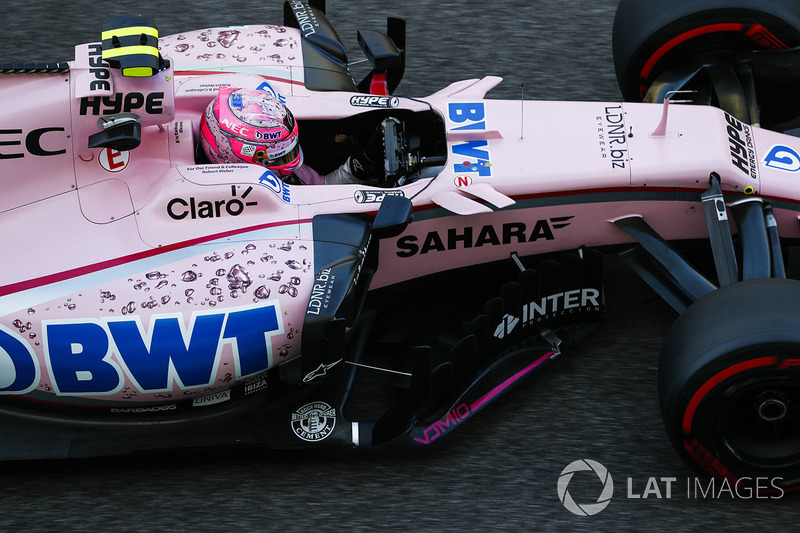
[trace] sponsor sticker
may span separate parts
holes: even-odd
[[[212,405],[222,403],[227,401],[231,399],[231,390],[225,390],[218,392],[214,393],[194,399],[192,403],[193,407],[202,406]]]
[[[403,191],[395,190],[383,190],[379,191],[371,190],[360,190],[355,192],[354,199],[358,204],[369,203],[381,203],[386,196],[394,196],[405,197]]]
[[[21,158],[25,157],[25,153],[36,156],[52,156],[66,154],[66,148],[60,148],[53,150],[48,150],[42,147],[43,142],[42,137],[48,134],[44,142],[46,146],[54,141],[54,138],[64,138],[63,135],[57,137],[49,132],[63,132],[66,130],[62,127],[45,127],[32,130],[26,133],[23,140],[23,130],[18,128],[4,129],[0,129],[0,160]],[[22,150],[23,142],[25,147],[24,152]]]
[[[726,112],[727,133],[729,142],[729,150],[732,164],[747,176],[757,179],[758,177],[756,152],[751,128]]]
[[[598,137],[601,158],[609,160],[613,169],[623,169],[627,168],[627,163],[629,159],[627,145],[626,126],[624,120],[624,113],[622,109],[622,105],[615,105],[611,106],[605,106],[603,114],[596,117]]]
[[[130,151],[124,151],[121,152],[110,147],[102,149],[98,157],[98,161],[101,167],[108,172],[116,173],[125,170],[130,161]]]
[[[268,187],[271,191],[277,195],[285,202],[290,203],[291,199],[290,186],[278,178],[271,170],[268,169],[259,177],[258,182],[262,185]]]
[[[335,427],[336,421],[336,410],[324,402],[312,402],[301,407],[292,414],[291,425],[292,430],[296,436],[302,440],[309,442],[317,442],[323,440],[329,436]]]
[[[473,177],[482,178],[491,178],[491,157],[488,140],[472,140],[454,143],[450,145],[454,173],[463,181]],[[450,132],[486,130],[485,107],[482,102],[460,102],[448,104],[448,118],[451,125]]]
[[[549,240],[556,239],[556,231],[571,226],[570,220],[575,216],[563,216],[540,220],[533,222],[513,222],[505,223],[501,226],[485,225],[479,228],[471,226],[430,231],[424,237],[413,235],[404,235],[397,240],[397,257],[411,257],[416,255],[460,249],[533,242],[540,239]]]
[[[258,205],[258,201],[246,201],[247,198],[254,188],[250,186],[241,194],[241,199],[237,197],[236,185],[231,185],[231,198],[216,200],[200,200],[194,197],[184,198],[176,197],[167,202],[166,211],[169,217],[174,220],[218,218],[228,216],[235,217],[241,215],[247,208]]]
[[[350,98],[350,105],[358,107],[389,108],[395,108],[399,106],[399,98],[394,96],[385,96],[363,95],[355,95]]]
[[[188,317],[181,313],[151,314],[149,325],[145,326],[140,315],[130,315],[99,320],[95,318],[42,320],[42,347],[49,385],[57,396],[113,395],[120,391],[126,383],[133,384],[137,390],[146,393],[211,387],[222,363],[219,355],[225,345],[232,345],[237,379],[261,373],[272,366],[271,338],[283,332],[280,309],[277,300],[220,311],[194,312]],[[28,338],[0,324],[0,354],[3,360],[3,380],[0,384],[0,394],[24,394],[36,388],[42,382],[44,373]]]
[[[764,165],[768,167],[792,173],[800,171],[800,154],[790,147],[783,145],[774,145],[769,151],[764,160]]]

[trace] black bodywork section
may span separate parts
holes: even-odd
[[[405,69],[405,23],[402,19],[392,18],[387,19],[387,34],[372,32],[359,33],[359,43],[372,65],[373,71],[357,85],[348,70],[348,57],[346,48],[335,30],[325,16],[325,0],[305,2],[298,0],[291,0],[284,3],[284,25],[301,30],[305,86],[310,90],[325,91],[369,92],[370,81],[374,73],[385,75],[389,93],[393,92],[401,80]]]

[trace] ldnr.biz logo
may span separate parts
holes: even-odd
[[[559,477],[557,488],[559,498],[565,508],[574,514],[581,516],[589,516],[594,515],[602,511],[609,503],[613,495],[613,481],[611,476],[603,465],[595,461],[589,459],[575,460],[564,468]],[[602,491],[597,499],[595,503],[586,503],[580,504],[574,501],[568,490],[568,486],[575,473],[582,471],[590,471],[596,474],[603,486]]]

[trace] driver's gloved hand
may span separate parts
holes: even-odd
[[[382,180],[384,174],[383,169],[384,158],[383,135],[382,127],[378,126],[364,146],[358,150],[349,158],[347,162],[351,174],[357,179],[362,182]]]

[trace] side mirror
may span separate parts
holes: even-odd
[[[401,51],[387,35],[379,32],[364,30],[358,30],[358,42],[371,64],[374,72],[382,74],[401,65]]]
[[[378,239],[390,238],[401,234],[406,228],[411,221],[413,208],[412,202],[407,198],[403,196],[386,195],[383,200],[373,222],[371,230],[373,236]]]

